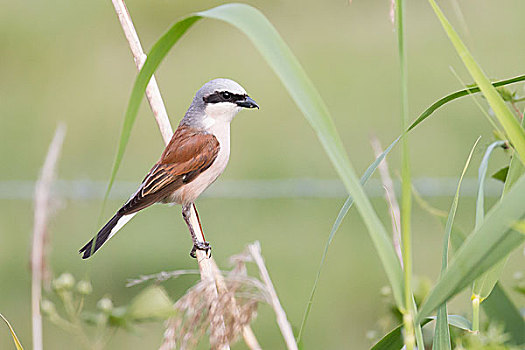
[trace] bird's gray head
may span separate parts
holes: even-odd
[[[194,98],[190,107],[181,123],[188,125],[206,128],[210,125],[216,122],[224,122],[229,123],[238,112],[243,108],[259,108],[255,101],[248,96],[244,88],[234,81],[222,78],[218,78],[210,81],[205,84],[199,89]]]

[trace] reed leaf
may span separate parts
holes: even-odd
[[[420,309],[417,319],[421,320],[428,315],[440,305],[458,293],[525,241],[525,236],[509,229],[518,220],[525,215],[525,208],[522,204],[525,196],[525,176],[522,176],[504,198],[489,211],[482,225],[471,233],[457,252],[449,266],[438,282],[434,287]]]
[[[441,98],[432,104],[420,114],[416,120],[411,124],[407,131],[410,131],[418,125],[427,118],[438,109],[444,105],[457,99],[470,95],[478,93],[482,90],[476,85],[461,90],[451,93]],[[504,86],[515,83],[525,81],[525,75],[520,75],[515,77],[498,81],[491,84],[495,87],[499,87]]]
[[[520,345],[525,344],[525,321],[519,309],[518,309],[507,295],[502,286],[497,282],[492,291],[485,301],[481,305],[486,315],[490,318],[491,322],[497,323],[503,325],[505,333],[509,335],[509,343]]]
[[[480,305],[490,319],[504,326],[504,332],[510,336],[509,342],[519,345],[525,343],[525,322],[519,310],[509,298],[498,281],[489,297]],[[468,235],[456,226],[453,226],[450,239],[452,250],[457,251],[462,246],[467,236]],[[417,199],[423,209],[435,216],[445,225],[444,218],[446,216],[441,213],[439,209],[434,208],[422,198],[414,191],[415,198]]]
[[[338,215],[333,225],[326,243],[321,260],[320,265],[317,271],[316,276],[304,314],[297,338],[297,342],[300,347],[302,344],[302,336],[310,312],[317,287],[320,277],[322,268],[325,262],[329,247],[344,218],[354,203],[352,196],[349,196],[344,203],[338,214]],[[367,169],[361,178],[360,182],[363,187],[366,184],[379,165],[401,138],[398,138],[379,156],[376,159]]]
[[[476,204],[475,227],[478,228],[482,225],[484,218],[484,184],[487,172],[489,159],[494,149],[505,145],[505,141],[497,141],[489,145],[480,165],[478,172],[478,192]],[[489,271],[474,281],[472,290],[473,298],[479,298],[481,302],[489,295],[498,279],[501,271],[507,259],[503,259]]]
[[[496,116],[509,138],[522,162],[525,162],[525,132],[494,86],[491,83],[481,68],[477,63],[441,10],[434,0],[428,0],[453,45],[468,71],[479,87]]]
[[[353,196],[382,262],[393,291],[396,302],[399,306],[403,307],[403,277],[401,267],[387,232],[373,208],[356,175],[345,151],[341,140],[325,103],[300,64],[277,31],[263,14],[251,6],[243,4],[226,4],[188,16],[174,24],[154,45],[135,82],[125,116],[124,125],[107,193],[113,182],[129,138],[130,132],[135,119],[148,82],[157,68],[170,50],[180,38],[194,23],[203,18],[217,19],[234,26],[249,38],[281,81],[286,89],[316,133],[321,143],[349,193]]]
[[[458,205],[460,190],[463,179],[471,160],[474,150],[480,139],[479,137],[473,146],[471,150],[459,179],[456,191],[448,216],[445,228],[445,233],[443,243],[442,263],[441,274],[444,274],[447,268],[448,262],[448,248],[453,225]],[[450,335],[447,318],[447,308],[446,301],[438,307],[435,331],[433,341],[433,349],[438,350],[442,350],[451,349]]]
[[[403,345],[402,325],[395,328],[378,341],[370,350],[398,350],[402,348],[404,344]],[[447,320],[448,324],[455,327],[459,329],[470,331],[471,329],[471,325],[469,321],[463,317],[458,315],[448,315]],[[435,317],[429,317],[424,319],[421,323],[422,327],[432,321],[436,319]]]

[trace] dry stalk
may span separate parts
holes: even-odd
[[[166,350],[175,348],[186,349],[192,349],[196,347],[200,338],[210,329],[210,344],[212,349],[220,348],[222,344],[232,344],[242,334],[250,349],[260,349],[259,344],[247,326],[255,316],[258,303],[262,301],[271,303],[271,296],[265,284],[258,279],[247,276],[246,261],[252,261],[250,254],[245,253],[235,256],[234,269],[220,279],[226,289],[220,291],[218,298],[210,298],[209,294],[215,293],[216,284],[209,280],[202,280],[186,292],[175,304],[176,315],[168,321],[161,350]],[[225,333],[216,335],[213,331],[216,322],[225,322]]]
[[[131,49],[137,68],[140,70],[147,57],[144,53],[128,10],[123,0],[111,0]],[[153,75],[146,89],[146,95],[156,120],[165,143],[167,145],[171,139],[173,132],[159,89],[154,76]],[[205,252],[197,250],[197,259],[202,280],[212,281],[214,286],[214,292],[209,295],[213,298],[219,298],[219,289],[226,290],[225,288],[221,288],[224,284],[218,268],[213,258],[208,258]],[[194,207],[192,207],[190,218],[190,222],[199,241],[205,241]],[[245,333],[247,337],[246,342],[253,342],[254,337],[251,329]],[[225,333],[224,321],[218,323],[216,332]],[[228,344],[222,349],[229,349]]]
[[[140,70],[145,62],[147,57],[143,50],[128,10],[123,0],[112,0],[116,12],[124,32],[125,36],[128,41],[137,69]],[[154,75],[153,75],[146,89],[146,96],[158,125],[165,144],[167,145],[171,139],[173,132],[161,94]]]
[[[42,350],[43,346],[42,327],[42,317],[40,311],[40,305],[42,290],[42,281],[46,265],[45,248],[47,228],[50,213],[51,201],[51,188],[55,178],[57,162],[65,135],[66,129],[64,124],[59,124],[49,148],[40,176],[36,184],[34,198],[34,216],[33,237],[31,255],[31,269],[32,275],[31,288],[32,326],[33,350]]]
[[[288,320],[285,312],[281,305],[265,264],[261,252],[260,242],[256,241],[248,246],[248,250],[252,256],[254,261],[258,267],[262,281],[263,281],[270,295],[270,304],[273,308],[276,315],[278,325],[285,340],[288,350],[296,350],[298,349],[291,326]]]
[[[403,267],[403,262],[401,250],[400,215],[400,211],[395,192],[393,182],[388,169],[388,164],[385,157],[378,167],[382,183],[385,190],[385,199],[389,205],[393,236],[393,241],[394,247],[402,267]],[[383,152],[380,142],[376,136],[372,136],[370,142],[376,156],[379,157]]]

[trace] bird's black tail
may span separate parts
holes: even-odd
[[[96,236],[78,251],[82,254],[82,259],[86,259],[93,255],[112,235],[112,231],[118,223],[121,218],[124,216],[118,213],[109,220],[103,228],[98,232]],[[93,249],[93,243],[95,244]],[[117,232],[115,231],[113,234]]]

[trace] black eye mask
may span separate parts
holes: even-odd
[[[214,103],[227,102],[236,103],[237,101],[241,101],[245,99],[245,95],[235,94],[225,91],[217,91],[203,98],[204,102],[207,103]]]

